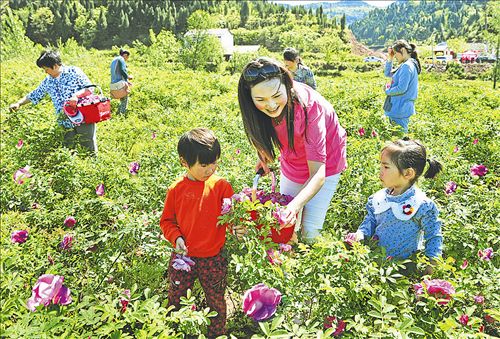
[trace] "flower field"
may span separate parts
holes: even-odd
[[[37,106],[26,105],[16,113],[9,113],[8,106],[36,87],[46,74],[34,65],[39,50],[2,62],[1,92],[1,247],[0,336],[7,338],[180,338],[203,333],[213,314],[207,308],[199,285],[183,301],[184,308],[168,314],[166,269],[173,248],[160,236],[159,220],[167,186],[183,172],[176,153],[177,137],[194,126],[213,129],[221,142],[222,156],[218,173],[232,184],[236,193],[252,185],[255,156],[244,134],[237,101],[238,74],[194,72],[175,64],[153,67],[145,55],[138,58],[132,48],[128,71],[135,76],[127,114],[98,124],[98,158],[87,157],[62,147],[62,130],[56,126],[52,105],[48,97]],[[500,175],[500,95],[488,81],[448,79],[446,74],[422,73],[416,114],[410,122],[410,136],[424,142],[430,154],[446,166],[435,180],[422,180],[418,185],[437,203],[443,223],[444,256],[430,277],[418,274],[426,265],[425,257],[416,256],[417,270],[403,277],[401,263],[390,259],[372,240],[347,246],[342,240],[347,233],[354,232],[364,218],[367,198],[381,188],[378,178],[378,155],[385,142],[403,136],[382,117],[384,79],[382,69],[359,73],[349,68],[336,77],[317,77],[319,91],[331,102],[348,134],[348,168],[343,174],[327,216],[323,236],[315,245],[295,244],[291,248],[261,240],[257,229],[250,228],[249,234],[240,240],[230,234],[224,251],[229,263],[227,300],[229,336],[240,338],[325,338],[329,337],[362,338],[371,337],[432,338],[500,336]],[[93,82],[108,90],[111,51],[89,51],[69,43],[60,48],[64,64],[80,66]],[[271,180],[262,178],[261,187],[270,192]],[[272,213],[260,217],[272,220]],[[111,103],[116,112],[117,100]]]

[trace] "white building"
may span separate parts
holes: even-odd
[[[227,29],[209,29],[205,31],[205,32],[218,38],[218,39],[221,43],[225,59],[228,60],[233,55],[234,45],[234,41],[233,34]],[[196,33],[193,31],[189,31],[184,35],[189,36],[193,35]]]

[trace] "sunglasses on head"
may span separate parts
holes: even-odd
[[[254,82],[260,80],[265,80],[269,78],[278,76],[282,73],[279,67],[273,64],[267,64],[260,68],[254,68],[250,67],[245,70],[243,74],[244,80],[248,82]]]

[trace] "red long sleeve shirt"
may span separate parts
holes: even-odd
[[[231,197],[234,192],[231,185],[224,179],[213,174],[207,181],[192,181],[185,176],[177,180],[168,188],[163,212],[160,221],[160,226],[165,238],[175,246],[176,239],[182,235],[188,250],[188,256],[199,257],[211,257],[217,255],[224,245],[226,232],[225,227],[216,225],[221,214],[223,199]]]

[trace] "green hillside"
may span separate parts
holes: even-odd
[[[421,1],[397,1],[385,9],[376,9],[372,11],[363,19],[352,24],[350,28],[358,40],[369,45],[384,45],[389,41],[403,38],[409,40],[420,42],[424,41],[435,42],[445,41],[451,38],[461,38],[473,42],[484,42],[484,31],[489,31],[498,34],[499,30],[497,13],[500,2],[484,0],[456,1],[452,0],[438,1],[423,0]]]

